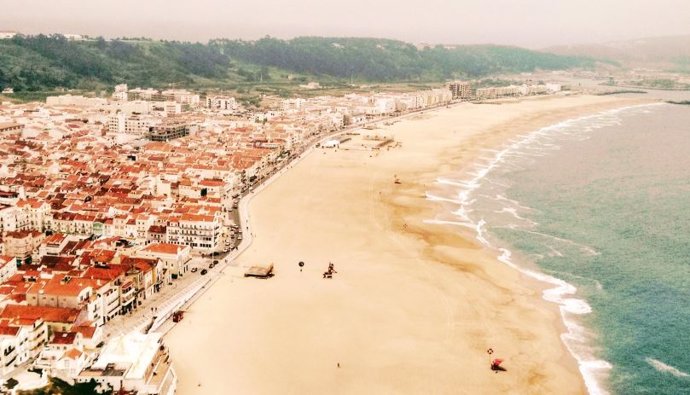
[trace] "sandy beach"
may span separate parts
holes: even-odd
[[[316,149],[251,200],[249,204],[253,243],[238,259],[239,266],[273,262],[277,276],[268,280],[246,279],[232,267],[189,309],[183,320],[166,337],[179,378],[179,394],[552,394],[578,394],[587,392],[573,357],[568,354],[559,337],[564,330],[557,307],[540,299],[542,286],[496,260],[495,253],[479,246],[472,231],[455,226],[424,224],[444,207],[425,198],[437,177],[467,168],[487,148],[495,148],[516,135],[571,118],[636,103],[632,100],[608,96],[575,96],[543,98],[494,104],[465,104],[412,116],[382,128],[402,145],[376,154],[364,150]],[[488,347],[504,360],[507,371],[496,374],[489,369]],[[329,280],[321,278],[330,261],[338,272]],[[302,272],[298,266],[299,261],[306,262]]]

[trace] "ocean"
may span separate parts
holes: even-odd
[[[590,394],[690,394],[690,106],[651,104],[604,112],[564,122],[519,136],[500,149],[485,152],[481,160],[467,173],[438,178],[439,190],[428,194],[429,199],[451,202],[452,213],[439,216],[435,221],[451,221],[475,228],[478,241],[495,250],[501,261],[550,285],[543,298],[558,304],[568,331],[562,335],[563,341],[578,361]]]

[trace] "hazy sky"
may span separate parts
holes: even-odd
[[[360,36],[394,38],[412,42],[460,44],[483,43],[511,44],[534,48],[558,44],[599,42],[652,36],[690,34],[690,0],[380,0],[243,0],[0,0],[0,30],[13,30],[25,33],[76,33],[109,37],[126,36],[144,36],[156,38],[203,41],[219,37],[253,39],[268,35],[285,38],[303,35]]]

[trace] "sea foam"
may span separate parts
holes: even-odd
[[[674,367],[664,363],[656,359],[650,357],[646,357],[645,361],[657,370],[657,371],[670,374],[677,377],[685,378],[690,377],[690,374],[682,371]]]

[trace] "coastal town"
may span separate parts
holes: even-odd
[[[211,281],[225,265],[231,265],[244,239],[240,199],[315,144],[323,149],[336,148],[357,136],[372,143],[357,146],[376,151],[393,140],[375,131],[375,124],[397,116],[466,101],[561,93],[561,84],[543,84],[475,89],[470,82],[455,81],[442,88],[404,93],[351,94],[340,97],[276,99],[272,107],[249,111],[231,96],[207,96],[181,89],[155,90],[116,85],[110,98],[65,95],[48,97],[45,103],[1,103],[0,114],[0,371],[5,383],[30,374],[26,388],[42,386],[51,376],[72,384],[96,381],[99,391],[127,391],[142,394],[173,394],[176,387],[176,373],[158,328],[182,317],[182,307]]]
[[[690,394],[690,359],[685,332],[690,327],[689,214],[687,197],[690,161],[690,2],[536,0],[493,2],[276,1],[272,2],[75,0],[1,0],[0,5],[0,395],[546,394]]]

